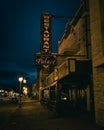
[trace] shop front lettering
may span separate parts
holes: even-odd
[[[56,64],[56,60],[54,59],[50,59],[53,57],[38,57],[36,60],[36,64],[42,64],[51,65],[55,65]]]
[[[44,16],[44,26],[43,39],[43,50],[45,53],[49,52],[49,47],[50,49],[49,42],[50,38],[49,29],[49,16]]]

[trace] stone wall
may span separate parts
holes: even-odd
[[[103,49],[104,49],[103,47],[104,41],[102,36],[104,36],[102,29],[103,25],[104,27],[104,22],[101,21],[103,20],[102,17],[103,17],[102,12],[102,8],[104,7],[104,3],[103,0],[89,0],[89,4],[90,18],[90,22],[91,38],[92,53],[93,75],[94,95],[95,111],[95,117],[96,123],[100,124],[100,125],[104,126],[104,56]]]
[[[94,93],[95,107],[95,114],[96,122],[99,124],[104,126],[104,68],[95,68],[93,69],[93,73],[94,87]]]

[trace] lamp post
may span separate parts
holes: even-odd
[[[25,95],[26,97],[27,93],[27,85],[26,87],[27,80],[25,79],[23,79],[24,87],[23,88],[23,92]]]
[[[21,107],[21,93],[22,85],[23,77],[21,75],[18,80],[19,80],[20,84],[20,98],[19,107]]]

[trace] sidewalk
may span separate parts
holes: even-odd
[[[73,116],[61,117],[56,116],[54,112],[48,110],[42,106],[41,105],[38,101],[28,99],[22,104],[22,108],[20,108],[18,107],[13,114],[12,114],[7,126],[5,127],[7,128],[2,130],[6,130],[39,130],[104,130],[104,127],[102,127],[93,122],[88,116],[88,115]]]

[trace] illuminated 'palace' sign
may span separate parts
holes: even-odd
[[[52,55],[36,55],[36,57],[35,64],[38,65],[56,65],[56,57]]]
[[[51,15],[50,15],[47,13],[45,13],[45,14],[41,16],[41,32],[40,30],[41,36],[41,40],[40,44],[41,48],[40,47],[41,50],[42,55],[44,52],[44,54],[51,53]]]

